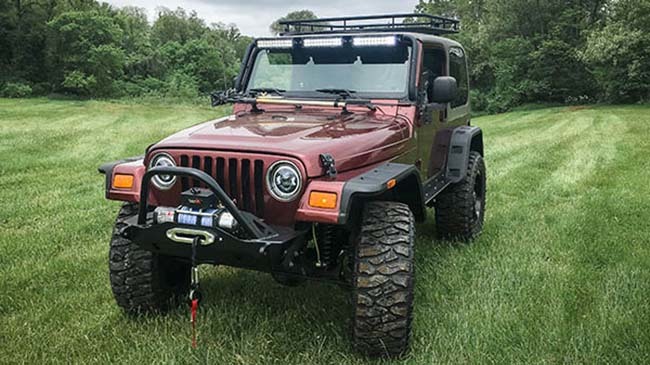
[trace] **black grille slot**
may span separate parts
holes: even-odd
[[[189,157],[186,155],[181,155],[180,159],[180,163],[181,167],[189,167]],[[183,176],[181,179],[182,191],[185,191],[189,189],[189,182],[187,177]]]
[[[225,180],[224,169],[225,171],[225,162],[224,158],[217,158],[216,171],[217,169],[216,178],[217,182],[225,191],[226,187],[224,184]]]
[[[235,202],[240,209],[253,213],[260,217],[263,217],[264,211],[264,193],[265,189],[264,168],[264,162],[260,160],[241,159],[234,158],[190,156],[184,155],[180,155],[180,166],[185,167],[190,167],[201,170],[213,177],[222,188]],[[197,187],[205,185],[197,180],[185,177],[181,177],[182,191],[185,191],[192,187]]]
[[[250,170],[251,166],[250,160],[244,158],[241,165],[241,183],[242,197],[243,209],[247,211],[252,211],[251,197],[253,196],[253,192],[251,190],[251,180],[250,182],[251,174]]]
[[[230,195],[233,200],[236,200],[237,205],[241,204],[241,199],[239,199],[238,190],[238,181],[237,177],[238,165],[238,160],[233,158],[228,160],[228,169],[229,191]]]
[[[254,185],[255,195],[256,215],[262,217],[264,212],[264,163],[260,160],[256,160],[254,164]]]
[[[210,157],[205,157],[204,160],[204,166],[203,171],[207,173],[209,175],[214,177],[212,164],[213,163],[213,159]]]
[[[192,159],[192,168],[201,170],[201,168],[200,163],[201,165],[201,160],[200,156],[193,156]],[[192,179],[192,186],[195,187],[199,187],[200,185],[200,181],[196,179]]]

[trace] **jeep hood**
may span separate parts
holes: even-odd
[[[282,112],[269,112],[261,114],[245,113],[203,123],[172,135],[154,146],[151,151],[170,149],[193,149],[260,153],[293,157],[300,159],[303,163],[310,178],[324,175],[319,160],[320,154],[329,153],[334,157],[339,172],[361,167],[384,161],[407,152],[411,126],[406,118],[378,113],[358,113],[347,115],[328,113]]]

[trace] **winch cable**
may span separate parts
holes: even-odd
[[[192,244],[190,288],[189,296],[190,308],[190,318],[192,334],[192,338],[191,341],[193,350],[197,348],[197,334],[196,330],[197,314],[200,300],[203,298],[199,289],[199,274],[196,256],[197,254],[197,250],[201,237],[194,237]]]

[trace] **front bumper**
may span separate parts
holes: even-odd
[[[149,170],[142,179],[139,211],[137,215],[124,219],[120,234],[148,251],[189,260],[192,255],[191,239],[199,236],[201,240],[196,252],[197,264],[225,265],[267,272],[291,272],[291,261],[296,251],[305,244],[307,232],[284,227],[268,225],[250,213],[240,211],[212,177],[197,169],[177,167],[158,167]],[[232,233],[222,229],[192,226],[173,223],[156,224],[147,203],[151,178],[156,175],[169,175],[190,177],[199,180],[215,193],[221,204],[230,212],[241,227],[244,238],[236,236]],[[183,232],[181,237],[176,232]]]

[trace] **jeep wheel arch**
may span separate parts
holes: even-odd
[[[358,176],[346,182],[342,191],[339,218],[339,224],[343,225],[353,223],[360,217],[358,213],[362,210],[364,202],[375,200],[384,200],[400,202],[407,204],[415,216],[416,221],[421,222],[426,219],[426,208],[424,201],[423,189],[419,171],[414,165],[395,163],[387,163]]]
[[[446,167],[445,171],[446,177],[450,179],[452,183],[456,183],[462,180],[466,172],[471,151],[477,152],[484,157],[484,152],[482,131],[479,127],[473,126],[463,126],[454,129],[450,141]]]

